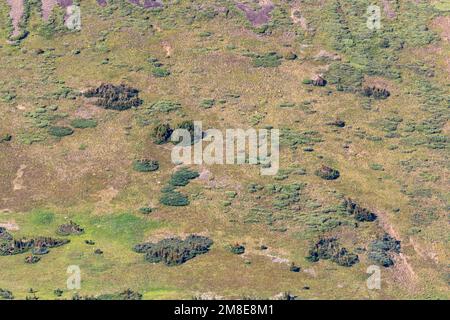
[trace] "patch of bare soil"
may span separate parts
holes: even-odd
[[[4,228],[9,231],[18,231],[20,229],[16,222],[14,220],[3,223],[0,223],[0,227]]]
[[[301,28],[306,31],[312,31],[309,27],[306,18],[302,15],[301,10],[301,8],[297,6],[294,6],[291,10],[290,18],[294,24],[300,25]]]
[[[450,16],[438,16],[433,22],[433,26],[434,26],[441,30],[441,36],[442,40],[449,42],[450,42]]]
[[[15,191],[22,190],[24,187],[23,182],[24,184],[23,179],[24,171],[27,167],[26,165],[22,164],[19,168],[17,172],[16,171],[16,176],[14,180],[13,181],[13,190]]]
[[[24,0],[7,0],[7,2],[11,8],[10,11],[10,16],[12,20],[13,30],[12,36],[15,37],[20,35],[20,23],[24,14],[25,10],[24,4]]]
[[[169,42],[165,41],[164,40],[161,44],[163,48],[166,52],[166,58],[170,58],[172,54],[173,50],[173,49]]]
[[[42,8],[41,6],[42,12],[42,17],[44,21],[48,21],[53,9],[58,2],[56,1],[58,0],[41,0],[42,2]]]
[[[314,59],[317,60],[325,60],[336,61],[340,61],[341,59],[341,57],[336,53],[332,53],[325,50],[320,50],[318,54],[314,56]]]
[[[247,18],[252,24],[254,26],[260,26],[269,22],[270,20],[270,14],[273,10],[275,6],[270,0],[260,0],[258,1],[260,9],[255,10],[248,5],[244,3],[236,3],[236,7],[244,12]]]

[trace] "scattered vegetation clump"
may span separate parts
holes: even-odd
[[[362,72],[349,64],[341,63],[333,63],[327,72],[326,76],[330,84],[335,85],[337,90],[341,91],[352,92],[358,92],[362,86],[363,81],[364,77]]]
[[[392,237],[387,233],[380,237],[379,239],[375,240],[370,244],[368,252],[368,258],[374,262],[384,267],[389,267],[394,265],[394,261],[392,257],[394,253],[399,253],[401,249],[401,242]]]
[[[262,67],[266,68],[271,67],[276,67],[281,65],[281,62],[282,56],[275,52],[269,52],[269,53],[261,55],[254,55],[252,63],[254,67]]]
[[[83,129],[88,128],[95,128],[97,125],[97,121],[93,119],[87,119],[79,118],[71,121],[71,126],[75,128]]]
[[[367,97],[372,97],[375,99],[386,99],[390,96],[390,92],[386,89],[384,88],[380,88],[373,86],[371,87],[365,87],[362,92],[363,95]]]
[[[139,212],[143,214],[147,215],[153,212],[153,209],[150,207],[141,207],[140,209],[139,207]]]
[[[0,288],[0,298],[6,300],[13,300],[14,298],[13,293],[11,291],[4,289]]]
[[[72,221],[69,221],[69,223],[63,224],[59,226],[57,230],[57,234],[63,236],[75,235],[79,235],[84,233],[84,229],[79,226],[79,225]]]
[[[346,124],[345,121],[337,119],[337,120],[330,122],[326,123],[328,124],[326,125],[333,126],[341,128],[345,127]]]
[[[13,236],[5,229],[7,228],[1,227],[0,228],[0,241],[9,241],[13,240]]]
[[[33,264],[38,263],[41,259],[41,258],[35,255],[31,255],[26,257],[25,258],[25,263],[28,264]]]
[[[192,180],[198,177],[199,177],[199,173],[195,171],[190,170],[186,168],[182,168],[174,173],[169,181],[169,184],[173,186],[185,186]]]
[[[152,112],[156,112],[167,113],[178,110],[181,108],[181,104],[177,102],[175,102],[168,100],[163,100],[155,102],[154,103],[150,105],[149,110]]]
[[[156,243],[147,243],[139,244],[134,247],[134,251],[136,252],[145,254],[145,260],[151,263],[157,263],[162,262],[168,266],[174,266],[182,264],[189,260],[194,258],[198,255],[204,254],[208,252],[213,243],[213,241],[207,237],[195,235],[189,235],[184,241],[179,238],[172,238],[164,239]]]
[[[163,193],[160,199],[160,203],[169,206],[186,206],[190,204],[188,197],[180,192],[176,191],[171,191]]]
[[[340,172],[337,170],[330,167],[326,166],[323,165],[321,168],[315,171],[315,174],[319,177],[326,180],[335,180],[339,178],[340,176]]]
[[[62,137],[71,135],[75,132],[74,131],[72,128],[68,127],[57,126],[53,126],[48,129],[49,134],[56,137]]]
[[[45,249],[57,247],[61,246],[70,242],[68,239],[55,239],[48,237],[38,237],[31,239],[22,239],[18,240],[14,239],[10,240],[0,240],[0,256],[6,256],[20,254],[26,252],[30,250],[36,249],[36,252],[44,252]]]
[[[364,221],[370,222],[375,221],[377,217],[375,213],[372,212],[365,208],[363,208],[349,198],[343,201],[343,206],[348,214],[353,215],[355,219],[356,220],[360,222],[366,222]]]
[[[174,129],[171,129],[170,125],[166,123],[162,123],[164,124],[158,124],[153,130],[152,136],[153,138],[154,143],[159,144],[163,144],[168,142],[172,134],[173,130]]]
[[[280,136],[280,143],[288,146],[292,149],[297,149],[299,145],[313,146],[317,143],[323,142],[323,140],[320,136],[318,131],[309,131],[301,132],[295,131],[291,129],[282,129]]]
[[[243,245],[236,243],[234,244],[229,246],[229,250],[231,253],[239,255],[245,253],[245,247]]]
[[[142,294],[141,294],[130,289],[128,289],[118,294],[119,300],[142,300]]]
[[[4,142],[8,142],[12,140],[12,135],[10,134],[2,134],[4,135],[0,135],[0,143]]]
[[[155,171],[159,169],[159,162],[155,160],[143,159],[139,160],[135,160],[133,163],[133,168],[135,171],[142,172],[151,172]]]
[[[101,84],[97,89],[91,89],[84,93],[84,96],[88,98],[97,98],[94,104],[105,109],[109,109],[114,110],[121,111],[140,106],[142,104],[142,100],[139,97],[139,92],[137,89],[127,86],[123,84],[117,86],[112,84]]]
[[[294,262],[292,262],[290,267],[290,271],[293,272],[300,272],[301,268],[297,266],[296,266]]]
[[[169,76],[171,74],[170,71],[165,68],[161,67],[153,67],[152,70],[152,75],[158,78],[161,78]]]
[[[345,248],[340,246],[336,238],[321,238],[309,251],[309,255],[307,259],[312,262],[316,262],[321,259],[325,260],[329,259],[334,262],[341,266],[350,267],[359,262],[359,256],[349,251]]]
[[[161,78],[169,76],[172,73],[166,68],[165,68],[163,64],[156,58],[149,58],[148,60],[149,62],[152,66],[151,72],[154,77]]]
[[[205,99],[200,103],[200,107],[205,109],[209,109],[213,107],[214,106],[216,102],[215,99]]]

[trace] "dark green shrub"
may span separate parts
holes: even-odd
[[[84,96],[88,98],[97,98],[94,103],[96,105],[103,108],[108,109],[120,111],[126,110],[131,108],[140,106],[142,104],[142,100],[139,97],[139,91],[136,89],[122,84],[118,86],[110,84],[102,84],[101,86],[95,89],[91,89],[84,93]]]
[[[146,215],[152,213],[153,209],[150,207],[142,207],[139,209],[139,213],[140,211],[141,213]]]
[[[381,238],[375,240],[370,244],[368,254],[368,258],[378,264],[385,267],[389,267],[394,265],[394,261],[391,256],[395,253],[399,253],[401,249],[401,243],[397,240],[385,233]]]
[[[159,144],[163,144],[167,142],[170,138],[173,131],[173,129],[171,129],[169,124],[158,124],[153,130],[153,131],[152,135],[154,139],[154,143]]]
[[[194,258],[198,255],[204,254],[208,252],[213,243],[213,241],[207,237],[195,235],[190,235],[184,241],[179,238],[172,238],[164,239],[156,243],[147,243],[139,244],[134,247],[134,251],[145,254],[145,260],[152,263],[157,263],[162,262],[169,266],[174,266],[179,265],[189,260]]]
[[[169,191],[171,192],[167,192],[163,193],[160,199],[161,204],[163,204],[169,206],[187,206],[189,203],[187,196],[177,191]]]
[[[348,214],[353,215],[356,220],[360,222],[366,222],[364,221],[370,222],[375,221],[377,217],[375,213],[369,211],[368,209],[360,207],[360,206],[349,198],[343,201],[343,206]]]
[[[297,266],[296,266],[294,262],[293,261],[290,267],[290,271],[293,272],[300,272],[301,268]]]
[[[195,171],[192,171],[186,168],[182,168],[174,173],[169,181],[169,184],[173,186],[185,186],[192,180],[198,177],[199,173]]]
[[[89,128],[93,128],[97,126],[97,121],[93,119],[85,119],[79,118],[71,121],[71,126],[75,128],[81,128],[79,129]]]
[[[350,267],[359,262],[359,258],[356,254],[349,252],[346,248],[342,248],[330,259],[334,262],[341,266]]]
[[[166,77],[170,75],[171,74],[170,71],[165,68],[161,67],[154,67],[152,70],[153,77],[154,76],[160,78]]]
[[[237,243],[232,245],[231,246],[230,244],[229,249],[231,253],[239,255],[245,253],[245,248],[244,246]]]
[[[365,87],[362,92],[363,95],[367,97],[372,97],[376,99],[386,99],[390,96],[390,92],[387,89],[375,87],[374,86],[372,87]]]
[[[73,128],[67,127],[53,126],[48,129],[49,134],[53,136],[60,137],[68,136],[73,134],[74,132]]]
[[[319,177],[326,180],[334,180],[339,178],[340,174],[338,170],[331,168],[327,166],[322,166],[321,168],[315,171],[315,174]]]
[[[322,238],[309,250],[309,254],[307,257],[308,260],[312,262],[316,262],[322,259],[326,260],[329,259],[334,262],[341,266],[351,267],[353,265],[359,262],[359,258],[356,254],[349,252],[346,248],[340,247],[340,246],[336,238]]]
[[[159,169],[159,162],[155,160],[142,159],[140,160],[135,160],[133,163],[133,168],[135,171],[142,172],[150,172],[155,171]]]
[[[12,139],[12,135],[8,134],[2,134],[4,135],[0,135],[0,143],[5,142],[11,141]]]

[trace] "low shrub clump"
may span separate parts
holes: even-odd
[[[74,131],[73,129],[69,127],[53,126],[48,129],[49,134],[56,137],[62,137],[71,135],[75,132]]]
[[[160,199],[160,203],[169,206],[186,206],[190,203],[188,197],[180,192],[176,191],[170,191],[168,192],[164,192],[161,197]]]
[[[37,253],[42,253],[46,252],[50,248],[58,247],[66,244],[70,242],[68,239],[55,239],[48,237],[39,237],[31,239],[22,239],[18,240],[14,239],[8,240],[0,240],[0,256],[5,256],[19,254],[32,250]]]
[[[213,243],[213,241],[207,237],[195,235],[189,235],[184,241],[179,238],[172,238],[164,239],[156,243],[147,243],[139,244],[134,247],[134,251],[145,254],[145,260],[152,263],[157,263],[162,262],[168,266],[174,266],[182,264],[189,260],[194,258],[198,255],[204,254],[208,252]]]
[[[89,90],[83,94],[88,98],[97,98],[94,104],[105,109],[109,109],[114,110],[121,111],[129,109],[133,107],[137,107],[141,105],[142,101],[139,97],[139,92],[137,89],[127,86],[123,84],[117,86],[110,84],[102,84],[98,88]]]
[[[234,254],[238,254],[239,255],[245,253],[245,248],[244,246],[237,243],[234,244],[229,246],[229,251]]]
[[[343,206],[348,214],[353,215],[355,219],[356,220],[360,222],[366,222],[364,221],[370,222],[375,221],[377,217],[375,213],[372,212],[365,208],[363,208],[349,198],[343,201]]]
[[[71,126],[75,128],[85,129],[86,128],[93,128],[97,126],[97,121],[93,119],[85,119],[79,118],[71,121]]]
[[[394,265],[394,261],[392,257],[393,253],[399,253],[401,248],[401,242],[387,234],[385,234],[377,240],[375,240],[370,244],[368,256],[370,260],[384,267],[389,267]]]
[[[320,169],[316,170],[315,174],[319,177],[326,180],[334,180],[339,178],[340,177],[340,173],[338,170],[331,168],[327,166],[322,166]]]
[[[135,160],[133,163],[133,168],[135,171],[142,172],[150,172],[155,171],[159,169],[159,162],[155,160],[142,159],[140,160]]]
[[[159,144],[163,144],[168,142],[172,134],[173,130],[174,129],[171,129],[170,125],[165,123],[166,124],[158,124],[153,130],[153,131],[152,135],[154,143]]]
[[[390,92],[387,89],[375,87],[376,86],[371,86],[373,87],[365,87],[362,92],[363,95],[367,97],[372,97],[375,99],[386,99],[390,96]]]
[[[169,184],[173,186],[186,186],[192,180],[198,177],[199,177],[199,173],[195,171],[192,171],[186,168],[182,168],[174,173],[169,181]]]
[[[269,53],[261,55],[254,55],[252,63],[254,67],[276,67],[282,64],[281,63],[282,56],[275,52],[269,52]]]
[[[64,236],[75,235],[79,235],[84,233],[84,229],[79,226],[79,225],[72,221],[69,221],[69,223],[60,225],[57,230],[57,234],[60,235]]]
[[[307,259],[312,262],[316,262],[321,259],[325,260],[329,259],[334,262],[341,266],[351,267],[353,265],[359,262],[359,256],[349,251],[345,248],[340,246],[336,238],[321,238],[309,251],[309,255]]]

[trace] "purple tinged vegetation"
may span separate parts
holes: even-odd
[[[247,19],[251,22],[253,26],[259,26],[268,23],[270,20],[270,14],[273,9],[274,9],[274,4],[269,1],[263,1],[265,2],[261,5],[261,9],[257,10],[254,10],[249,6],[243,3],[238,3],[237,2],[236,7],[243,11],[246,15]]]

